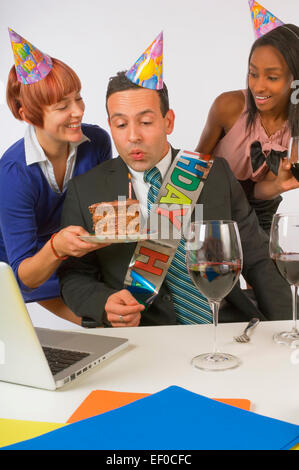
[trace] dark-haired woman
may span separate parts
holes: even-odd
[[[248,67],[248,89],[222,93],[212,105],[205,127],[196,150],[225,158],[229,163],[233,172],[242,185],[251,204],[255,209],[262,227],[265,231],[269,232],[273,215],[276,211],[281,200],[280,193],[299,187],[298,183],[292,176],[289,163],[286,158],[291,136],[299,135],[299,108],[291,97],[293,91],[292,82],[299,79],[299,29],[296,25],[286,24],[275,29],[255,41],[250,52]]]

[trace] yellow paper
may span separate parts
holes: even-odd
[[[0,419],[0,447],[2,447],[10,445],[39,436],[46,433],[60,428],[67,425],[60,423],[56,423],[40,422],[19,420],[5,419]]]

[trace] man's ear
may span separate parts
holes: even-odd
[[[175,114],[173,110],[171,109],[169,109],[166,114],[164,120],[165,118],[166,130],[166,134],[169,135],[173,132],[175,119]]]
[[[109,116],[108,115],[107,121],[110,129],[111,129],[111,124]]]
[[[23,109],[22,106],[21,106],[18,111],[20,116],[23,121],[27,123],[32,125],[32,124],[26,117]]]

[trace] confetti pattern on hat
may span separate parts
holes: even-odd
[[[284,23],[276,17],[269,11],[262,6],[254,0],[249,0],[249,5],[251,13],[253,24],[255,34],[256,38],[258,38],[266,34],[270,31],[278,27],[283,25]]]
[[[161,32],[130,69],[126,74],[127,78],[134,83],[138,85],[149,89],[158,90],[163,88],[163,32]]]
[[[35,47],[25,39],[9,28],[9,34],[13,51],[18,81],[24,84],[30,84],[35,83],[46,77],[51,70],[53,66],[51,58]]]

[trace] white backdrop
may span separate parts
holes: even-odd
[[[105,106],[105,95],[108,78],[119,70],[128,69],[162,29],[164,33],[164,78],[169,90],[171,106],[176,114],[176,127],[170,139],[173,146],[195,148],[211,105],[216,96],[224,91],[246,87],[247,59],[254,36],[247,0],[149,0],[145,3],[137,0],[34,0],[0,0],[0,123],[1,127],[0,155],[24,133],[24,125],[13,118],[5,102],[5,90],[7,75],[13,60],[7,28],[11,27],[43,51],[66,62],[77,72],[82,82],[82,92],[86,105],[85,122],[98,124],[108,130]],[[299,24],[299,0],[260,0],[262,4],[284,22]],[[298,206],[297,201],[299,189],[286,194],[280,208],[284,210],[295,210]]]

